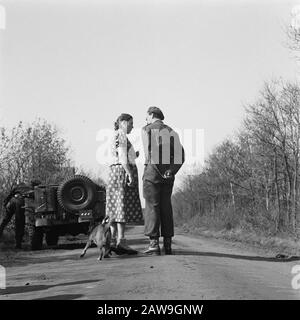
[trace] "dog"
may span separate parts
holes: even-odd
[[[108,258],[111,253],[111,246],[110,248],[111,240],[111,234],[109,217],[105,217],[100,224],[99,224],[92,228],[92,229],[89,235],[87,243],[80,256],[80,258],[84,257],[88,248],[90,247],[93,242],[96,244],[100,252],[99,256],[97,260],[100,261],[103,257]]]

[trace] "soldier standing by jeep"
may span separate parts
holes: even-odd
[[[29,189],[29,188],[25,183],[21,183],[15,188],[11,191],[4,201],[5,213],[2,221],[0,225],[0,237],[2,234],[4,229],[10,221],[13,215],[15,214],[15,243],[16,241],[15,247],[19,249],[22,247],[22,242],[24,234],[25,222],[24,200],[21,193]]]
[[[4,229],[10,221],[13,215],[15,215],[15,248],[20,249],[22,248],[22,243],[24,235],[25,225],[25,210],[24,206],[25,204],[24,197],[28,196],[29,197],[31,196],[32,190],[36,185],[40,184],[40,182],[36,180],[31,182],[31,187],[25,184],[26,183],[21,183],[11,191],[4,201],[5,213],[2,221],[0,225],[0,237],[1,237]]]

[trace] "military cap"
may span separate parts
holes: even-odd
[[[156,117],[162,120],[164,120],[164,116],[163,113],[158,107],[152,106],[151,108],[150,106],[147,112],[149,114],[154,114],[155,116]]]

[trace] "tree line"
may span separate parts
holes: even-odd
[[[173,198],[174,209],[177,222],[192,220],[197,224],[229,229],[237,227],[261,231],[265,234],[275,234],[281,231],[287,231],[300,237],[300,207],[299,202],[300,190],[299,145],[300,133],[300,89],[299,84],[281,80],[274,80],[265,83],[255,103],[245,106],[245,115],[241,128],[232,138],[225,140],[217,146],[207,159],[204,167],[199,174],[190,175],[185,178],[183,185],[175,194]],[[300,50],[300,24],[295,23],[287,27],[288,48],[297,54]],[[294,17],[294,22],[300,20],[299,17]]]
[[[195,215],[205,216],[210,215],[222,220],[225,226],[230,228],[243,222],[255,228],[266,229],[271,232],[276,232],[289,229],[293,232],[300,229],[299,191],[300,187],[299,173],[299,154],[300,122],[299,113],[300,89],[297,84],[274,81],[265,84],[256,103],[246,106],[246,115],[241,128],[232,139],[226,139],[212,152],[206,162],[205,166],[200,174],[187,177],[184,182],[184,186],[176,193],[173,199],[177,217],[191,217]]]
[[[59,183],[67,176],[75,172],[71,165],[70,152],[70,148],[65,141],[60,135],[58,128],[54,125],[49,123],[46,120],[38,119],[28,124],[26,124],[20,121],[16,126],[11,129],[0,127],[0,195],[1,211],[3,211],[2,204],[5,197],[16,185],[22,182],[29,184],[33,180],[40,180],[42,184],[55,183]]]

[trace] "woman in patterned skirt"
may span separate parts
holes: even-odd
[[[121,114],[115,122],[115,133],[111,143],[112,162],[110,165],[109,179],[106,191],[106,215],[110,217],[112,236],[111,246],[112,250],[119,254],[127,253],[128,254],[135,254],[138,252],[128,246],[124,235],[126,222],[142,220],[142,211],[138,186],[138,173],[135,161],[139,153],[135,151],[127,136],[131,131],[133,127],[133,119],[131,115],[127,114]]]

